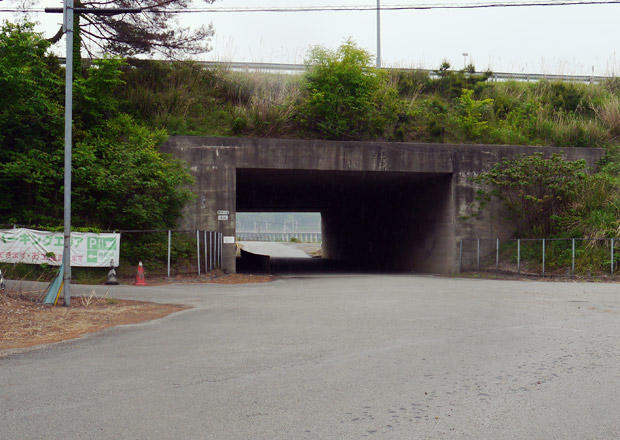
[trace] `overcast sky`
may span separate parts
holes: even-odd
[[[384,66],[437,68],[444,58],[456,68],[462,68],[464,63],[463,53],[468,53],[467,62],[472,62],[478,70],[490,69],[499,72],[620,75],[620,61],[615,54],[620,35],[620,5],[582,5],[574,6],[499,8],[482,9],[381,11],[382,62]],[[294,12],[198,13],[180,15],[182,22],[189,25],[212,21],[215,29],[211,52],[198,58],[205,60],[302,63],[308,48],[316,44],[336,49],[342,41],[349,37],[371,53],[376,54],[376,11],[344,11],[340,12]],[[272,7],[337,5],[360,6],[376,6],[376,0],[218,0],[213,7]],[[381,6],[411,4],[450,3],[477,3],[485,0],[418,0],[381,0]],[[41,21],[41,29],[49,34],[61,18],[60,14],[34,14],[31,19]],[[61,0],[46,0],[46,6],[62,6]],[[3,0],[1,6],[15,5],[9,0]],[[12,14],[0,14],[1,18],[12,19]],[[61,45],[57,51],[62,54],[65,48]],[[205,3],[195,3],[201,8]]]

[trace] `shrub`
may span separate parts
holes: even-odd
[[[522,154],[511,160],[506,159],[496,165],[489,172],[483,173],[473,179],[475,182],[487,185],[491,190],[480,190],[482,206],[493,197],[499,198],[509,210],[517,228],[517,233],[523,237],[549,237],[560,231],[558,225],[565,211],[577,200],[579,188],[587,178],[585,160],[571,162],[566,160],[559,154],[554,154],[546,159],[541,152],[529,156]]]
[[[302,87],[304,94],[298,107],[298,121],[306,128],[324,138],[344,140],[351,139],[367,139],[385,136],[386,129],[397,120],[397,91],[388,85],[388,78],[385,72],[372,67],[372,56],[349,40],[342,44],[336,52],[319,46],[312,49],[307,60],[308,68]]]

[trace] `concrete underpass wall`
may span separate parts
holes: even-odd
[[[512,228],[503,218],[500,206],[493,206],[490,213],[474,220],[471,216],[478,188],[469,178],[489,169],[503,158],[511,158],[518,154],[541,151],[548,155],[560,149],[544,147],[317,141],[172,136],[160,149],[188,162],[197,180],[193,189],[197,196],[196,200],[186,208],[181,228],[219,230],[226,236],[235,237],[236,211],[320,211],[322,215],[324,251],[328,257],[372,268],[383,268],[409,271],[446,273],[458,271],[458,242],[460,237],[506,237]],[[601,149],[565,149],[565,156],[572,160],[584,158],[592,168],[604,153]],[[235,272],[235,244],[225,244],[223,252],[224,269]],[[228,221],[218,220],[217,210],[229,210]]]

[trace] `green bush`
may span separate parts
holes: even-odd
[[[349,40],[342,44],[336,52],[322,47],[316,47],[312,49],[306,62],[309,69],[305,76],[302,86],[303,94],[298,105],[297,112],[297,119],[305,129],[327,139],[350,140],[368,139],[385,137],[387,129],[396,122],[398,113],[397,91],[388,84],[388,78],[385,72],[372,66],[372,56]]]
[[[566,160],[559,154],[554,154],[550,157],[544,157],[542,153],[536,153],[532,155],[520,155],[511,160],[506,159],[497,164],[489,171],[474,178],[474,182],[486,185],[487,189],[480,190],[480,199],[482,206],[494,196],[502,201],[511,214],[517,228],[518,235],[522,237],[551,237],[559,231],[558,227],[564,214],[578,197],[578,191],[589,177],[586,173],[586,165],[584,160],[571,162]]]

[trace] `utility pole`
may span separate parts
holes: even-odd
[[[381,38],[380,17],[380,0],[377,0],[377,49],[376,66],[377,68],[381,68]]]
[[[113,15],[123,13],[139,13],[141,9],[130,8],[118,9],[106,9],[74,8],[74,0],[64,0],[63,8],[46,8],[45,13],[63,13],[63,29],[66,35],[66,57],[65,68],[66,72],[65,97],[65,131],[64,154],[64,236],[63,259],[63,289],[64,307],[70,307],[71,258],[70,252],[71,248],[71,173],[72,151],[72,102],[73,60],[74,13],[89,13],[103,15]]]

